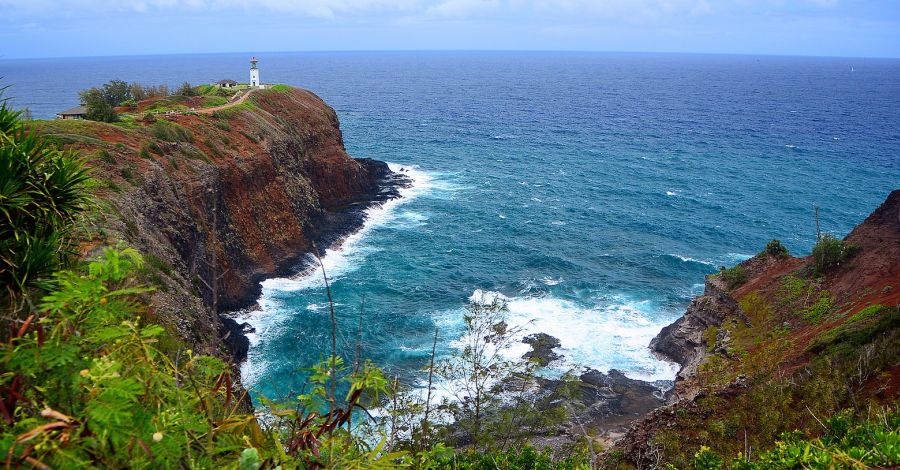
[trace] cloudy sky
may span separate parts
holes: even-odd
[[[0,58],[47,57],[215,52],[323,51],[340,50],[589,50],[900,57],[900,0],[0,0]]]

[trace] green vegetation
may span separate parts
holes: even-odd
[[[87,119],[104,122],[116,122],[119,118],[114,108],[118,106],[134,107],[140,101],[148,98],[168,95],[168,88],[164,85],[157,87],[145,87],[136,83],[129,84],[121,80],[112,80],[99,87],[95,87],[79,92],[82,104],[87,107]]]
[[[779,240],[774,239],[768,242],[763,252],[768,255],[781,259],[789,257],[789,252],[786,247],[783,246]]]
[[[283,93],[292,91],[294,88],[288,85],[280,84],[275,84],[267,89],[275,92],[279,92]]]
[[[775,448],[764,452],[751,462],[741,454],[726,467],[722,458],[705,445],[694,455],[693,468],[715,470],[726,468],[738,470],[813,468],[841,468],[864,469],[876,467],[891,468],[900,464],[900,415],[895,410],[883,411],[863,419],[858,419],[851,410],[845,410],[827,419],[822,425],[827,431],[817,438],[798,431],[783,433],[776,442]]]
[[[122,246],[105,249],[99,257],[69,269],[68,247],[73,243],[72,229],[83,213],[91,184],[74,154],[54,150],[36,133],[25,134],[15,112],[0,106],[1,138],[0,206],[3,216],[2,273],[6,287],[0,305],[5,313],[0,342],[0,453],[9,467],[62,468],[438,468],[485,469],[498,462],[509,469],[588,468],[582,454],[556,456],[525,446],[519,429],[538,429],[540,413],[518,413],[534,403],[520,399],[512,409],[495,397],[502,378],[508,378],[517,366],[496,361],[484,347],[509,343],[511,333],[501,326],[502,304],[472,305],[465,321],[475,332],[492,331],[495,337],[473,336],[475,348],[433,370],[471,380],[477,392],[460,405],[423,403],[365,360],[350,365],[334,354],[313,368],[304,391],[285,403],[265,402],[270,419],[262,425],[245,407],[247,393],[235,386],[229,367],[219,359],[196,354],[157,323],[145,302],[152,288],[139,285],[139,276],[162,286],[174,269],[160,257],[147,256],[147,265],[135,250]],[[481,450],[457,451],[440,444],[457,433],[437,418],[440,413],[459,415]],[[167,138],[187,140],[175,124],[159,121],[156,130]],[[387,418],[372,420],[365,409],[388,408]],[[133,180],[133,166],[120,169],[124,178]],[[125,220],[126,232],[135,232],[134,221]],[[112,158],[100,152],[99,159]]]
[[[580,383],[567,375],[553,393],[538,393],[535,363],[505,360],[498,353],[512,346],[517,331],[506,324],[506,307],[499,299],[470,303],[464,317],[463,347],[445,360],[431,360],[426,391],[408,389],[363,358],[348,361],[333,352],[310,369],[305,387],[279,403],[260,398],[266,419],[260,421],[246,406],[246,392],[236,385],[231,369],[218,358],[196,354],[172,331],[167,331],[147,302],[153,289],[171,289],[181,277],[166,259],[122,246],[104,249],[95,259],[76,264],[72,250],[93,187],[120,190],[112,181],[90,180],[76,155],[54,149],[38,132],[25,133],[18,115],[0,106],[0,277],[7,288],[0,292],[4,326],[0,330],[0,450],[9,468],[216,468],[347,469],[584,470],[598,468],[593,449],[586,441],[554,451],[531,448],[529,437],[556,433],[583,392]],[[654,435],[646,451],[679,468],[859,468],[900,466],[900,414],[871,389],[900,359],[900,308],[873,304],[853,314],[845,300],[824,289],[825,279],[787,274],[772,287],[750,292],[738,300],[743,313],[703,332],[702,339],[709,354],[697,377],[705,392],[672,412],[668,425]],[[150,122],[152,135],[161,141],[188,144],[195,140],[189,128],[163,119]],[[719,272],[729,290],[747,283],[747,270],[741,265]],[[169,163],[178,166],[173,154],[209,160],[196,146],[166,144]],[[823,271],[841,263],[853,250],[822,247]],[[434,400],[432,377],[451,384],[452,400]],[[789,256],[783,246],[773,239],[763,252],[776,258]],[[164,153],[152,139],[140,147],[141,157]],[[119,169],[123,178],[134,183],[136,165],[127,163]],[[116,163],[104,144],[94,155],[97,161]],[[218,157],[221,151],[211,138],[203,138],[203,146]],[[134,220],[124,219],[126,233],[138,232]],[[218,129],[231,130],[227,120],[216,120]],[[333,346],[338,332],[332,309]],[[809,361],[797,362],[798,349]],[[615,454],[606,463],[617,465]]]
[[[80,100],[86,108],[86,119],[95,121],[106,122],[114,122],[118,120],[118,115],[114,108],[115,105],[109,102],[100,89],[96,88],[92,88],[79,93]]]
[[[222,106],[228,103],[230,101],[226,97],[218,96],[203,96],[203,102],[202,107],[211,107]]]
[[[89,199],[85,189],[89,179],[83,163],[71,152],[58,150],[36,132],[26,132],[20,120],[20,113],[9,109],[5,100],[0,100],[0,220],[0,284],[4,285],[0,293],[0,303],[8,303],[17,312],[30,290],[50,288],[54,283],[53,273],[68,264],[73,253],[73,230],[77,216],[87,204]]]
[[[807,322],[815,324],[819,323],[834,311],[835,307],[831,294],[826,290],[824,290],[819,293],[817,300],[812,304],[802,310],[802,316]]]
[[[187,97],[194,96],[198,93],[194,89],[189,82],[185,81],[181,85],[176,92],[176,95]]]
[[[830,269],[841,264],[858,251],[859,247],[845,242],[829,234],[824,234],[818,240],[812,251],[815,273],[821,275],[825,273]]]
[[[816,337],[810,344],[808,350],[815,352],[826,351],[830,353],[844,352],[864,344],[872,338],[884,333],[900,327],[900,306],[889,307],[881,305],[872,305],[862,310],[848,319],[838,327],[827,331]]]
[[[730,268],[720,267],[720,271],[719,275],[726,285],[727,289],[732,290],[737,288],[744,284],[747,280],[747,271],[743,266],[739,265]]]
[[[190,129],[173,122],[165,120],[157,120],[152,126],[153,135],[160,140],[171,142],[183,142],[188,143],[193,142],[194,138],[193,134]]]

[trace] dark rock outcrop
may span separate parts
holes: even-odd
[[[686,382],[694,376],[700,364],[708,354],[708,346],[702,335],[709,326],[720,326],[725,318],[731,315],[740,315],[740,308],[734,300],[727,292],[722,280],[714,276],[709,276],[706,281],[704,294],[694,298],[683,316],[671,324],[663,328],[651,342],[650,347],[654,352],[681,365],[672,393],[680,395],[696,393],[696,389]]]
[[[524,354],[523,358],[534,362],[541,367],[547,366],[551,362],[562,358],[563,357],[552,350],[562,345],[557,338],[544,333],[536,333],[525,337],[522,342],[531,346],[533,350]]]

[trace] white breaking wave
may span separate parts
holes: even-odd
[[[361,242],[370,231],[399,219],[405,219],[406,223],[423,224],[427,216],[408,211],[398,215],[397,208],[417,197],[436,189],[445,190],[458,189],[444,185],[437,188],[431,175],[415,167],[389,163],[389,169],[407,176],[413,181],[409,187],[399,189],[400,197],[387,201],[380,205],[374,205],[366,210],[364,224],[360,229],[344,238],[337,246],[330,248],[321,259],[330,282],[339,279],[356,270],[368,255],[378,250]],[[281,302],[272,294],[320,287],[324,286],[321,267],[314,261],[307,270],[291,278],[271,278],[261,282],[262,294],[257,302],[258,308],[234,313],[236,321],[249,323],[255,332],[247,334],[251,347],[247,358],[241,366],[242,381],[251,388],[266,370],[267,359],[253,349],[258,345],[261,337],[272,337],[285,321],[290,321],[291,315],[285,313]],[[306,309],[314,311],[327,308],[327,304],[309,304]]]
[[[691,262],[703,264],[715,267],[717,267],[716,263],[712,261],[708,260],[703,260],[685,256],[677,254],[669,254],[669,256],[676,258],[684,262]]]
[[[569,300],[552,297],[506,297],[499,293],[479,290],[474,291],[469,301],[490,302],[495,298],[506,303],[509,311],[506,315],[506,322],[510,327],[518,330],[512,346],[503,353],[510,360],[518,360],[532,348],[521,341],[526,335],[544,333],[559,339],[561,347],[555,350],[565,358],[555,362],[549,366],[560,371],[587,367],[604,372],[614,369],[622,370],[628,377],[649,381],[674,379],[679,365],[658,359],[649,349],[649,343],[672,319],[662,319],[655,306],[649,301],[634,300],[619,296],[587,308]],[[434,319],[443,330],[455,324],[458,329],[462,318],[462,310],[450,312],[443,312]],[[460,339],[455,345],[463,344]]]

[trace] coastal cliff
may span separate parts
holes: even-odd
[[[275,89],[254,91],[244,103],[211,114],[177,113],[139,118],[114,125],[85,121],[50,121],[37,124],[42,133],[88,158],[94,179],[98,182],[96,215],[85,252],[122,240],[147,255],[146,278],[157,287],[150,300],[158,320],[204,354],[232,355],[238,361],[246,352],[247,342],[239,333],[239,325],[216,314],[252,305],[259,293],[259,281],[268,276],[288,274],[300,268],[308,252],[325,247],[362,224],[362,210],[370,204],[396,196],[397,179],[383,162],[352,158],[346,153],[336,113],[316,95],[307,91],[280,86]]]
[[[783,432],[800,430],[812,435],[822,432],[823,423],[844,409],[871,410],[894,406],[900,391],[900,234],[900,190],[894,190],[872,214],[843,240],[823,238],[809,257],[793,258],[774,241],[761,253],[735,267],[707,278],[705,292],[693,300],[683,316],[662,330],[651,344],[652,351],[681,365],[674,387],[668,394],[668,403],[636,421],[605,455],[606,462],[653,468],[661,462],[673,462],[679,467],[689,466],[703,445],[709,455],[734,456],[769,449]]]

